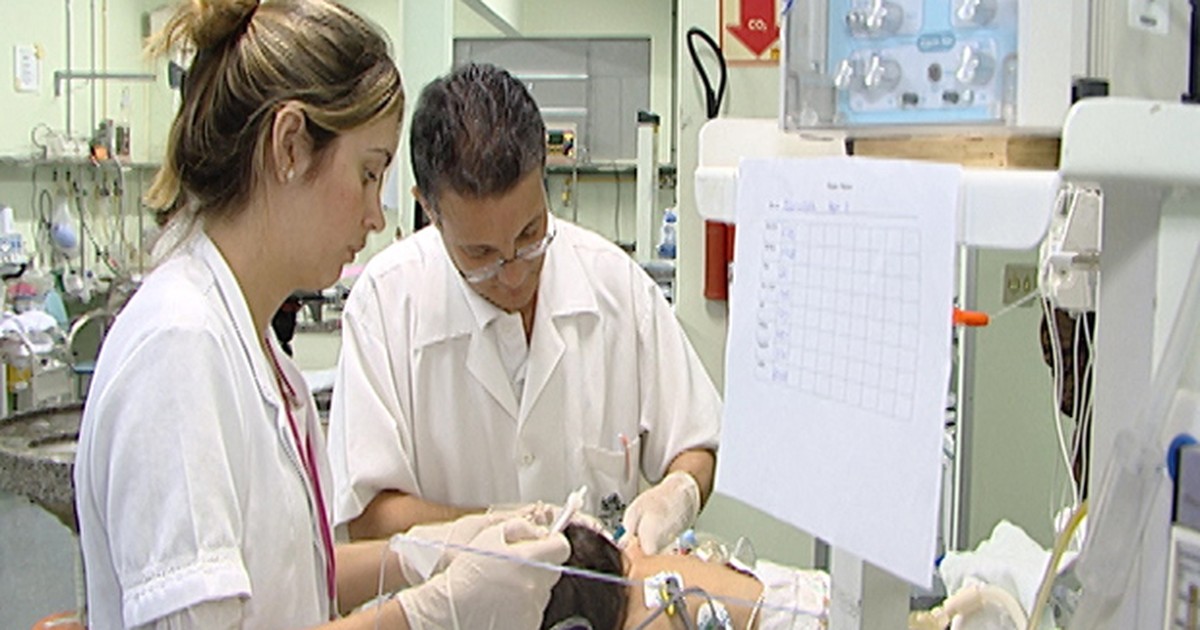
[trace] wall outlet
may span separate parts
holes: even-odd
[[[35,93],[40,90],[41,64],[39,51],[37,45],[14,45],[14,91],[25,93]]]
[[[1004,268],[1003,295],[1002,301],[1003,305],[1008,305],[1019,301],[1038,288],[1038,265],[1026,264],[1007,264]],[[1024,306],[1033,306],[1035,301],[1028,301]]]

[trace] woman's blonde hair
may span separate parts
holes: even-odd
[[[171,128],[165,159],[145,200],[165,220],[182,208],[195,213],[225,213],[246,200],[259,174],[265,172],[266,143],[270,137],[274,113],[286,102],[298,102],[306,117],[306,129],[312,139],[315,166],[339,134],[390,115],[398,119],[403,110],[404,94],[399,72],[392,60],[386,38],[376,26],[332,0],[186,0],[162,30],[151,38],[147,46],[148,53],[161,56],[177,44],[191,43],[197,51],[183,81],[181,106]]]

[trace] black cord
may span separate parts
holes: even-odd
[[[1200,0],[1190,0],[1190,36],[1189,40],[1187,93],[1184,94],[1182,99],[1184,103],[1200,104]]]
[[[708,119],[716,118],[719,114],[721,105],[725,94],[727,69],[725,58],[719,46],[708,33],[697,27],[693,27],[688,30],[686,37],[686,43],[691,59],[699,74],[705,89],[706,107],[706,114]],[[701,63],[693,39],[697,36],[704,40],[713,51],[718,61],[720,71],[718,89],[714,92],[710,80],[704,67]]]

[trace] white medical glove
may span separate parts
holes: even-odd
[[[683,471],[675,471],[666,476],[661,482],[637,496],[626,509],[622,521],[626,534],[636,536],[645,555],[657,554],[683,531],[691,526],[698,514],[700,505],[700,493],[698,484],[691,474]]]
[[[510,516],[522,516],[536,525],[544,527],[549,527],[556,522],[563,508],[561,505],[539,501],[539,502],[502,508],[492,508],[488,514],[494,514],[501,511]],[[605,526],[598,519],[591,515],[581,511],[577,511],[569,518],[569,523],[583,526],[598,532],[606,532]]]
[[[459,550],[446,545],[468,545],[483,529],[519,516],[536,524],[545,519],[546,507],[533,504],[511,510],[467,515],[453,521],[415,526],[410,528],[407,533],[393,536],[389,546],[397,554],[403,575],[409,585],[419,585],[446,568],[458,554]],[[420,544],[409,539],[414,538],[437,544]]]
[[[469,543],[471,547],[507,557],[464,552],[459,554],[445,570],[422,585],[401,591],[397,597],[413,630],[451,628],[486,629],[491,628],[538,629],[552,588],[559,580],[560,572],[517,563],[512,558],[560,564],[570,556],[570,546],[563,534],[551,534],[522,518],[514,518],[485,529]]]

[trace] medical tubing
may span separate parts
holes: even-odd
[[[1048,333],[1051,342],[1053,365],[1052,409],[1060,452],[1062,456],[1072,495],[1072,506],[1078,505],[1080,495],[1065,437],[1062,428],[1063,420],[1061,409],[1061,387],[1064,376],[1063,371],[1064,356],[1060,341],[1057,319],[1047,300],[1042,300],[1043,313],[1046,319]],[[1051,513],[1052,518],[1056,510],[1052,508]]]
[[[725,94],[727,69],[725,57],[719,46],[708,33],[697,27],[690,27],[686,35],[686,43],[689,54],[705,88],[706,110],[707,119],[715,119],[719,114],[721,105]],[[700,61],[693,39],[695,37],[700,37],[713,51],[718,61],[720,72],[718,90],[714,92],[708,75]]]
[[[1093,359],[1095,355],[1090,325],[1084,327],[1085,346],[1088,350],[1088,358],[1083,373],[1082,382],[1087,385],[1087,392],[1083,405],[1083,410],[1077,414],[1078,419],[1076,425],[1076,438],[1073,447],[1073,458],[1076,454],[1087,450],[1084,436],[1090,435],[1090,428],[1094,401],[1095,397],[1091,382],[1093,371]],[[1081,477],[1086,481],[1090,463],[1085,455],[1081,471]],[[1080,495],[1082,499],[1085,492],[1085,487],[1081,487]]]
[[[646,581],[627,578],[581,568],[548,563],[509,555],[498,552],[445,541],[427,540],[404,533],[398,533],[391,537],[388,547],[395,550],[394,543],[399,540],[419,546],[454,550],[512,562],[530,567],[543,569],[570,575],[641,589],[645,586]],[[810,610],[797,607],[768,604],[759,600],[754,601],[733,597],[717,595],[715,599],[722,602],[747,608],[758,607],[769,610],[818,619],[826,619],[827,613],[823,610]],[[700,590],[684,589],[683,594],[694,594]]]
[[[1084,500],[1080,503],[1064,528],[1056,538],[1053,550],[1046,567],[1032,613],[1028,618],[1027,630],[1037,630],[1040,619],[1048,602],[1057,571],[1058,564],[1070,541],[1088,511],[1088,501]]]
[[[994,321],[1003,316],[1026,304],[1041,293],[1040,289],[1035,288],[1017,300],[1004,307],[993,315],[990,316],[990,321]]]
[[[929,611],[916,612],[910,622],[909,627],[915,630],[942,630],[949,627],[955,617],[965,617],[977,611],[987,604],[992,604],[1002,609],[1012,621],[1015,627],[1022,628],[1028,621],[1021,606],[1009,592],[999,587],[989,584],[974,584],[962,588],[945,600],[942,605]]]

